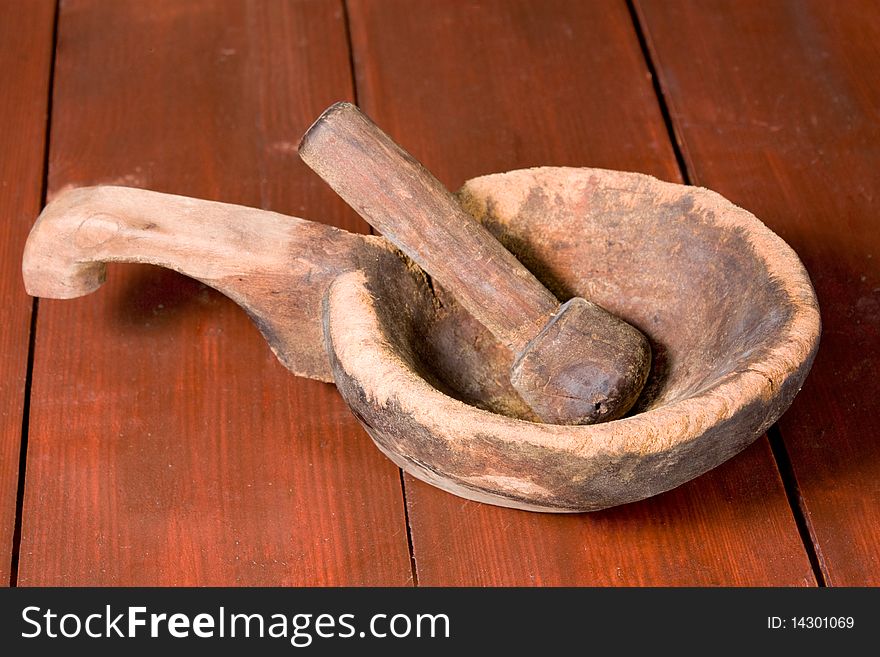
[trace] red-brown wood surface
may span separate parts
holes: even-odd
[[[166,270],[119,265],[110,269],[107,287],[82,300],[42,302],[37,327],[19,579],[25,585],[120,584],[241,584],[256,585],[407,584],[412,578],[398,470],[375,450],[331,385],[295,378],[283,369],[239,307],[204,286]],[[61,4],[50,152],[50,194],[67,186],[112,182],[268,208],[362,230],[363,225],[296,158],[297,137],[326,105],[352,94],[344,15],[340,2],[157,1],[148,3],[72,0]],[[33,218],[37,206],[32,199],[21,206]],[[26,333],[26,304],[16,319]]]
[[[105,289],[79,300],[41,302],[38,314],[18,581],[23,584],[409,584],[412,578],[399,472],[373,448],[331,386],[295,378],[280,367],[245,314],[221,296],[182,276],[149,267],[115,266]],[[700,2],[636,0],[635,4],[692,181],[718,190],[761,217],[799,252],[816,282],[826,328],[813,375],[780,426],[801,503],[826,583],[880,585],[880,453],[872,431],[878,411],[876,370],[880,340],[880,280],[875,192],[878,186],[880,16],[871,2]],[[330,102],[353,96],[342,0],[280,3],[261,0],[125,3],[102,0],[69,0],[60,12],[49,164],[49,195],[69,185],[113,182],[275,209],[360,230],[367,229],[295,156],[296,142],[310,121]],[[359,100],[366,111],[453,189],[469,176],[538,164],[586,165],[645,171],[672,181],[681,177],[625,1],[499,0],[448,3],[349,0],[348,9]],[[421,584],[816,584],[768,444],[766,439],[690,485],[641,503],[577,517],[538,515],[467,502],[407,477],[405,484],[417,574]],[[3,324],[0,335],[0,581],[8,581],[31,308],[18,272],[24,235],[40,206],[54,2],[25,2],[0,2],[0,186]]]
[[[13,0],[0,1],[0,133],[3,139],[0,151],[0,304],[3,319],[0,325],[0,586],[9,582],[15,520],[20,446],[32,304],[21,283],[20,266],[21,251],[30,226],[40,207],[43,182],[45,137],[53,38],[54,4],[52,0],[35,1],[25,10]]]
[[[824,332],[817,360],[802,392],[779,426],[791,460],[803,508],[826,582],[833,585],[880,585],[880,444],[876,437],[879,411],[877,370],[880,360],[880,152],[880,16],[876,1],[812,2],[689,2],[662,0],[638,0],[638,8],[689,169],[696,183],[712,187],[758,215],[796,249],[812,276],[822,309]]]
[[[349,13],[359,102],[370,115],[453,189],[469,176],[540,164],[594,166],[643,171],[668,180],[680,180],[675,159],[629,13],[624,2],[572,2],[537,0],[500,0],[471,3],[414,3],[403,0],[376,2],[350,0]],[[571,516],[538,515],[465,501],[407,477],[406,488],[415,560],[420,585],[636,584],[768,584],[811,585],[815,582],[766,439],[761,440],[740,456],[687,486],[650,500],[600,513]]]

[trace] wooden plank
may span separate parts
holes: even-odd
[[[622,2],[580,2],[557,0],[498,0],[475,3],[412,3],[401,0],[374,2],[351,0],[349,10],[359,100],[368,113],[449,186],[456,187],[469,176],[541,164],[591,166],[643,171],[671,181],[680,180],[675,159],[626,5]],[[633,584],[772,584],[813,585],[815,581],[765,438],[746,452],[711,473],[675,491],[644,502],[590,515],[558,516],[521,512],[468,502],[407,477],[406,488],[418,582],[428,585]]]
[[[11,0],[0,1],[0,125],[3,131],[3,146],[0,150],[0,306],[3,310],[3,320],[0,326],[0,584],[9,583],[16,510],[22,426],[31,320],[32,304],[21,283],[20,258],[26,236],[34,216],[40,209],[44,172],[44,151],[53,41],[54,5],[53,0],[41,0],[24,6]]]
[[[412,578],[398,469],[378,454],[331,385],[295,378],[282,368],[242,311],[217,293],[174,273],[148,267],[111,267],[107,285],[94,295],[71,301],[45,301],[39,312],[19,582],[28,585],[320,585],[407,584]],[[147,3],[83,0],[62,4],[50,157],[50,188],[112,182],[268,208],[359,230],[366,228],[295,156],[296,139],[325,106],[352,93],[344,17],[340,2],[159,1]]]
[[[780,430],[791,459],[802,504],[826,582],[835,585],[880,585],[880,445],[875,436],[880,404],[876,371],[880,360],[880,231],[876,228],[880,200],[880,89],[876,82],[880,73],[880,12],[872,1],[775,3],[753,2],[697,2],[638,0],[640,12],[685,156],[696,181],[719,191],[754,212],[796,249],[814,280],[823,314],[823,338],[813,370],[792,409],[781,419]]]

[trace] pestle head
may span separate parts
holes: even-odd
[[[561,306],[541,332],[529,342],[516,358],[511,371],[511,382],[522,398],[544,422],[558,424],[591,424],[620,418],[634,405],[648,377],[651,361],[650,344],[641,332],[597,305],[580,298],[574,298]]]

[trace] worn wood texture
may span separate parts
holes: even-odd
[[[644,328],[664,353],[638,415],[586,427],[530,423],[463,404],[433,383],[442,376],[435,359],[420,358],[424,343],[438,343],[437,317],[459,314],[439,297],[420,292],[384,267],[345,275],[331,285],[326,310],[327,344],[338,388],[379,447],[407,472],[464,497],[522,509],[569,512],[594,510],[637,500],[671,489],[711,469],[752,443],[781,415],[801,386],[817,349],[820,317],[809,279],[794,253],[753,216],[708,190],[662,182],[644,175],[594,169],[545,167],[483,177],[467,182],[462,193],[464,204],[546,280],[575,295],[589,296],[629,322]],[[483,348],[461,340],[454,343],[483,361]],[[498,369],[504,376],[510,361],[501,358]],[[489,335],[478,338],[477,345],[493,345]]]
[[[588,424],[620,418],[633,406],[647,379],[651,362],[649,342],[641,332],[594,303],[567,295],[564,305],[485,227],[462,208],[454,196],[424,167],[351,103],[337,103],[322,114],[303,138],[299,150],[301,157],[347,202],[448,292],[512,354],[511,383],[531,412],[528,418],[554,424]],[[520,192],[547,193],[538,187]],[[542,226],[534,226],[534,237],[541,235]]]
[[[320,223],[249,207],[119,186],[103,185],[65,190],[42,211],[25,245],[22,264],[25,287],[33,296],[66,299],[93,293],[106,281],[107,263],[119,262],[156,264],[190,276],[221,292],[245,308],[282,364],[295,374],[327,382],[333,379],[326,353],[321,318],[322,300],[331,282],[343,272],[391,261],[388,272],[400,259],[383,238],[354,233]]]
[[[0,307],[4,316],[0,326],[0,586],[9,582],[16,507],[20,445],[32,303],[21,286],[19,262],[24,242],[34,215],[40,208],[44,169],[43,165],[53,38],[54,2],[47,0],[32,1],[26,9],[12,0],[0,2],[0,128],[3,137],[0,152]]]
[[[359,235],[310,221],[251,208],[117,186],[80,187],[59,195],[42,212],[25,245],[22,267],[26,289],[37,296],[72,298],[93,292],[104,282],[107,262],[152,263],[182,272],[226,294],[248,311],[282,363],[296,373],[323,377],[328,355],[337,387],[379,447],[407,472],[465,497],[523,509],[555,511],[593,510],[641,499],[683,484],[742,450],[774,422],[800,388],[814,356],[819,334],[819,315],[809,278],[794,253],[758,220],[711,191],[661,181],[639,174],[584,168],[544,167],[486,176],[467,182],[460,194],[463,205],[448,197],[461,221],[473,222],[498,244],[511,244],[510,256],[530,262],[537,275],[568,294],[586,295],[647,330],[663,354],[637,416],[588,428],[536,424],[491,412],[492,397],[465,405],[453,383],[473,379],[472,371],[496,356],[497,378],[505,378],[516,356],[481,324],[475,341],[466,329],[467,309],[428,283],[425,274],[382,237]],[[451,340],[442,327],[458,327]],[[574,334],[568,340],[589,340],[591,336]]]
[[[688,166],[696,182],[710,186],[755,212],[797,250],[813,279],[822,309],[825,336],[813,372],[793,408],[782,418],[780,430],[793,467],[799,497],[826,582],[833,585],[880,585],[880,483],[880,444],[875,437],[880,405],[876,372],[880,359],[880,239],[876,218],[880,207],[880,89],[876,82],[880,73],[880,13],[875,2],[695,2],[638,0],[637,4]]]
[[[19,582],[23,584],[407,584],[411,575],[398,470],[375,450],[331,385],[295,378],[280,366],[242,310],[202,284],[161,269],[109,266],[108,284],[97,294],[79,300],[43,302],[38,323]],[[293,141],[325,106],[352,93],[342,8],[338,2],[180,2],[123,3],[93,0],[64,2],[61,9],[50,159],[50,191],[97,183],[116,183],[275,209],[359,230],[365,227],[297,160]]]
[[[558,308],[559,302],[491,233],[463,210],[448,190],[428,171],[356,107],[347,103],[339,103],[326,110],[308,130],[299,148],[300,157],[369,223],[435,278],[512,351],[521,351]]]
[[[587,165],[647,172],[669,180],[679,179],[675,161],[625,4],[519,0],[447,5],[395,1],[375,3],[352,0],[349,9],[359,103],[447,185],[456,188],[468,176],[534,165]],[[724,466],[671,493],[643,502],[588,516],[543,516],[463,501],[407,477],[406,482],[415,561],[421,584],[815,584],[766,441],[762,441]]]

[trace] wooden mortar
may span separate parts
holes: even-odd
[[[561,300],[581,295],[622,318],[649,336],[654,356],[651,375],[632,413],[620,420],[588,426],[539,425],[509,383],[512,353],[383,238],[357,235],[311,222],[259,210],[125,188],[95,188],[70,191],[47,206],[28,239],[23,264],[26,285],[31,294],[66,298],[91,292],[103,281],[104,261],[151,262],[188,274],[229,295],[249,312],[281,361],[294,373],[336,383],[341,394],[381,450],[408,473],[468,499],[529,510],[563,512],[595,510],[648,497],[684,483],[728,459],[761,435],[786,410],[805,379],[818,346],[821,319],[808,276],[793,250],[752,215],[708,190],[661,182],[645,175],[592,169],[538,168],[468,180],[458,199]]]

